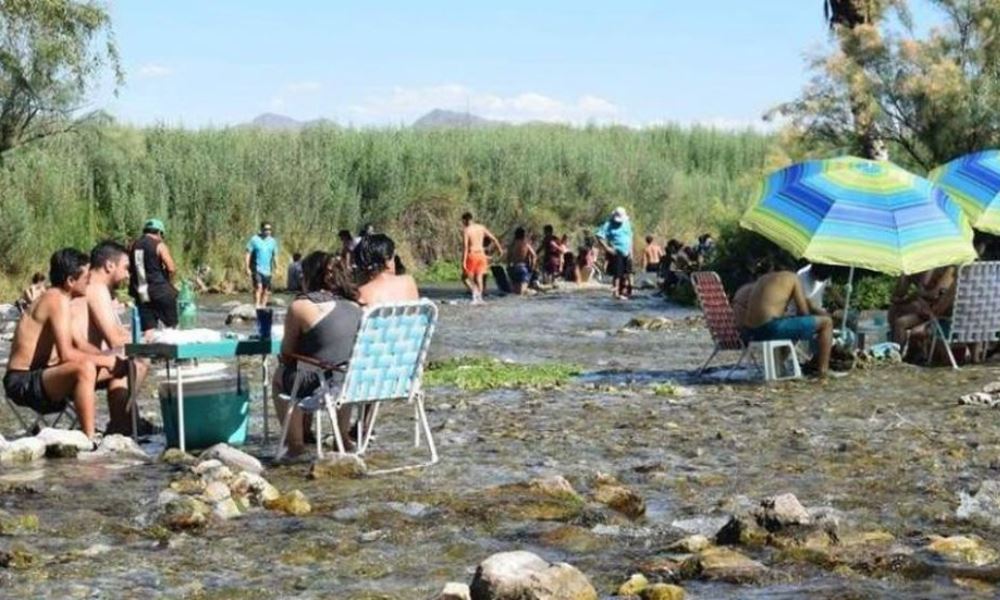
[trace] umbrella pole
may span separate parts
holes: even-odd
[[[847,324],[848,318],[848,313],[853,287],[853,279],[855,270],[855,266],[851,266],[849,272],[849,277],[846,289],[846,294],[844,312],[841,330],[841,337],[846,339]]]

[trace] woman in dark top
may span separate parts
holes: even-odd
[[[291,392],[296,373],[295,355],[308,357],[329,365],[343,365],[349,360],[361,321],[362,310],[356,302],[357,293],[346,270],[337,255],[324,252],[313,252],[303,260],[304,292],[298,295],[290,305],[284,323],[284,334],[281,351],[282,360],[274,379],[281,392],[287,394]],[[305,452],[302,413],[297,410],[292,413],[287,440],[287,456],[295,456]],[[299,397],[312,393],[319,385],[318,376],[312,375],[300,384]],[[346,441],[348,433],[349,409],[338,415],[338,425]],[[288,404],[275,394],[275,404],[278,415],[283,421]],[[331,378],[335,383],[343,380],[343,372],[332,370]]]

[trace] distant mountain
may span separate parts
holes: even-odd
[[[439,128],[457,128],[468,127],[473,128],[494,126],[503,124],[503,122],[484,118],[473,114],[441,109],[434,109],[418,119],[413,123],[413,127],[418,129]]]
[[[300,121],[287,116],[274,113],[264,113],[254,118],[251,122],[243,125],[245,127],[256,128],[275,131],[284,130],[290,131],[313,127],[335,125],[335,123],[327,119],[317,119],[306,121]]]

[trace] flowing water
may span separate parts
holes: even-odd
[[[25,552],[27,564],[0,569],[0,596],[22,598],[272,598],[430,598],[448,581],[469,581],[477,563],[494,552],[521,548],[578,566],[606,598],[641,563],[684,534],[672,522],[703,518],[719,519],[733,499],[793,492],[807,506],[833,506],[862,528],[886,530],[904,544],[930,534],[974,533],[995,542],[1000,531],[971,527],[953,519],[959,492],[997,474],[1000,463],[1000,412],[956,405],[956,397],[993,380],[992,366],[954,370],[891,366],[821,383],[811,380],[766,385],[755,382],[696,381],[691,375],[712,347],[705,330],[682,319],[695,313],[647,296],[628,303],[616,302],[604,291],[547,294],[528,299],[500,298],[479,308],[457,301],[457,290],[438,290],[432,295],[443,303],[431,357],[488,356],[519,362],[559,361],[583,366],[588,373],[570,385],[556,389],[513,389],[474,393],[444,388],[428,390],[429,416],[442,457],[439,464],[423,471],[346,481],[310,481],[303,465],[271,467],[263,474],[281,490],[301,489],[313,505],[313,513],[299,518],[261,510],[193,533],[153,534],[149,526],[159,491],[166,487],[176,468],[161,464],[87,463],[67,458],[0,470],[0,501],[7,518],[37,515],[39,528],[3,532],[0,548]],[[941,575],[913,579],[891,574],[873,578],[796,563],[776,563],[768,553],[746,551],[772,568],[773,575],[758,585],[684,581],[690,598],[760,598],[967,597],[972,592]],[[645,498],[648,514],[637,521],[571,522],[525,518],[523,512],[493,510],[488,489],[545,475],[563,475],[584,493],[597,472],[613,474]],[[389,463],[405,456],[412,425],[401,406],[383,414],[372,461]],[[623,325],[638,315],[668,317],[682,324],[658,331],[622,332]],[[260,401],[255,397],[250,452],[266,458],[274,449],[262,445]],[[225,314],[220,299],[203,299],[202,325],[220,326]],[[158,406],[150,389],[143,394],[143,411],[158,419]],[[8,409],[1,412],[0,430],[10,435],[18,428]],[[682,386],[676,395],[657,393],[669,381]]]

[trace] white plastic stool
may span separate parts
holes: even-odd
[[[802,375],[794,343],[790,340],[771,340],[759,342],[763,354],[764,372],[766,381],[775,381],[801,378]],[[775,357],[776,351],[782,348],[788,348],[793,366],[793,373],[779,378],[778,363]]]

